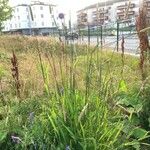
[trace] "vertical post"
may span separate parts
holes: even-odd
[[[69,11],[69,32],[72,32],[71,25],[72,27],[71,20],[71,11]]]
[[[117,53],[119,50],[119,22],[117,20]]]
[[[81,35],[80,26],[78,29],[79,38]]]
[[[100,32],[101,44],[101,50],[103,47],[103,26],[101,24],[100,28]]]
[[[97,45],[99,45],[99,28],[98,24],[96,29],[97,33],[96,31],[97,36]]]
[[[90,45],[90,28],[88,23],[88,45]]]
[[[99,21],[98,23],[99,17],[99,3],[97,3],[96,9],[96,13],[97,23],[96,21],[97,29],[96,27],[97,33],[96,31],[97,37],[97,45],[99,45]]]

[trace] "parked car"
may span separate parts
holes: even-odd
[[[78,39],[79,36],[78,33],[74,32],[69,32],[65,35],[65,39],[68,40],[73,40]]]

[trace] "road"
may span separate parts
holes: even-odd
[[[135,55],[139,54],[139,40],[137,36],[137,35],[133,34],[135,35],[129,34],[131,35],[124,35],[124,43],[125,53],[127,53]],[[102,40],[102,44],[104,49],[109,48],[116,50],[117,46],[117,36],[103,36]],[[95,36],[90,36],[90,38],[89,40],[87,36],[83,36],[85,37],[79,37],[79,39],[78,40],[74,40],[73,43],[82,44],[80,45],[85,44],[91,43],[90,44],[90,45],[95,46],[96,46],[99,40],[99,46],[101,46],[101,40],[99,36],[98,38]],[[119,51],[121,51],[122,36],[120,36],[119,39]],[[68,42],[70,43],[71,42],[72,44],[72,41]],[[150,40],[150,37],[149,38]]]
[[[139,51],[139,39],[135,36],[131,36],[127,35],[125,36],[124,37],[124,42],[125,52],[135,54]],[[103,36],[102,45],[103,43],[103,48],[111,48],[116,49],[117,44],[117,40],[116,36],[105,36],[104,38]],[[88,38],[88,37],[79,38],[77,42],[79,44],[87,44],[89,43],[88,41],[90,41],[90,46],[91,45],[97,45],[97,44],[99,40],[99,43],[101,43],[101,39],[99,37],[99,39],[96,37],[92,36],[91,35],[90,40]],[[119,49],[121,49],[122,37],[120,37],[119,40]],[[98,44],[100,45],[102,44],[100,44]]]

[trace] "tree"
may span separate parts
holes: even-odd
[[[10,18],[11,18],[12,9],[9,5],[9,3],[8,5],[9,0],[0,0],[0,32],[3,28],[3,22]]]

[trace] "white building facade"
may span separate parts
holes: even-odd
[[[94,26],[98,24],[99,25],[103,25],[109,23],[116,23],[117,21],[122,22],[124,22],[124,24],[128,24],[134,22],[139,12],[140,0],[108,0],[101,2],[91,5],[83,9],[78,11],[77,14],[78,26],[84,27],[85,26],[88,24],[89,25]],[[147,20],[149,20],[150,21],[150,12],[150,0],[144,0],[145,4],[146,9],[147,8]]]
[[[54,16],[55,14],[55,10],[54,12],[55,7],[54,5],[50,5],[39,1],[35,1],[31,3],[21,4],[17,5],[13,7],[13,12],[12,17],[11,19],[4,22],[4,27],[3,32],[11,32],[24,34],[31,35],[39,35],[44,34],[42,35],[47,35],[56,31],[57,29],[57,25],[55,24],[55,20]]]

